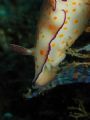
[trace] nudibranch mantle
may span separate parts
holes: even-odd
[[[86,26],[88,21],[87,16],[88,13],[87,12],[89,8],[88,7],[86,4],[84,4],[82,0],[65,0],[67,1],[61,0],[49,0],[49,2],[53,2],[52,3],[51,7],[50,4],[48,2],[44,1],[43,5],[42,12],[38,26],[38,37],[36,46],[35,55],[36,73],[34,81],[36,81],[36,84],[41,86],[46,84],[53,79],[54,75],[54,72],[56,75],[57,67],[61,61],[62,62],[66,55],[65,52],[67,48],[71,46],[74,42],[81,34],[84,30]],[[53,10],[52,7],[52,5],[53,6]],[[51,80],[50,78],[51,75]],[[54,5],[52,4],[56,4]]]

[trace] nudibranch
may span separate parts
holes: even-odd
[[[85,0],[44,0],[41,10],[41,14],[37,27],[37,40],[35,48],[35,51],[34,49],[30,50],[25,50],[28,52],[25,54],[30,54],[34,53],[35,61],[35,74],[34,83],[38,86],[43,86],[45,85],[55,78],[58,68],[59,63],[63,61],[64,60],[66,55],[66,51],[75,41],[82,33],[85,29],[89,20],[89,16],[90,4],[86,1],[85,3]],[[13,47],[15,47],[14,45]]]

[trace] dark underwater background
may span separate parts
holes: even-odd
[[[60,65],[60,70],[55,80],[53,81],[48,85],[42,88],[31,88],[32,84],[32,79],[33,81],[35,71],[34,68],[34,60],[32,56],[24,56],[15,52],[13,52],[10,48],[10,44],[15,44],[20,45],[24,47],[31,48],[35,45],[36,41],[35,38],[36,30],[36,26],[39,18],[40,12],[40,8],[42,4],[43,0],[0,0],[0,120],[90,120],[90,67],[87,63],[90,62],[89,58],[81,58],[73,56],[67,55],[67,56],[63,64],[64,65]],[[84,32],[78,39],[72,47],[73,48],[78,49],[90,44],[90,32]],[[90,51],[85,51],[85,50],[81,52],[84,54],[90,53]],[[75,65],[69,63],[75,63],[79,63],[81,64]]]

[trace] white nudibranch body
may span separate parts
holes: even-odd
[[[77,39],[82,33],[85,29],[88,23],[90,17],[89,13],[90,9],[90,1],[88,0],[44,0],[41,10],[41,14],[37,27],[37,40],[35,48],[35,52],[32,48],[31,52],[30,50],[27,50],[26,56],[28,54],[34,53],[35,61],[35,76],[34,80],[35,84],[39,86],[43,86],[50,82],[52,80],[53,80],[56,75],[59,63],[63,61],[66,55],[66,51]],[[17,49],[20,50],[20,47]]]
[[[35,71],[36,69],[35,77],[35,81],[36,85],[42,86],[45,85],[52,80],[55,76],[57,71],[57,67],[59,64],[59,63],[63,61],[66,55],[66,49],[71,46],[80,35],[81,35],[85,28],[87,24],[89,19],[88,15],[88,11],[90,6],[81,0],[45,0],[43,4],[42,10],[40,18],[38,25],[38,35],[35,53]]]

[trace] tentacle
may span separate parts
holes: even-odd
[[[10,44],[10,46],[11,50],[20,54],[25,55],[30,55],[34,56],[34,53],[35,49],[34,48],[28,49],[18,45],[12,44]]]

